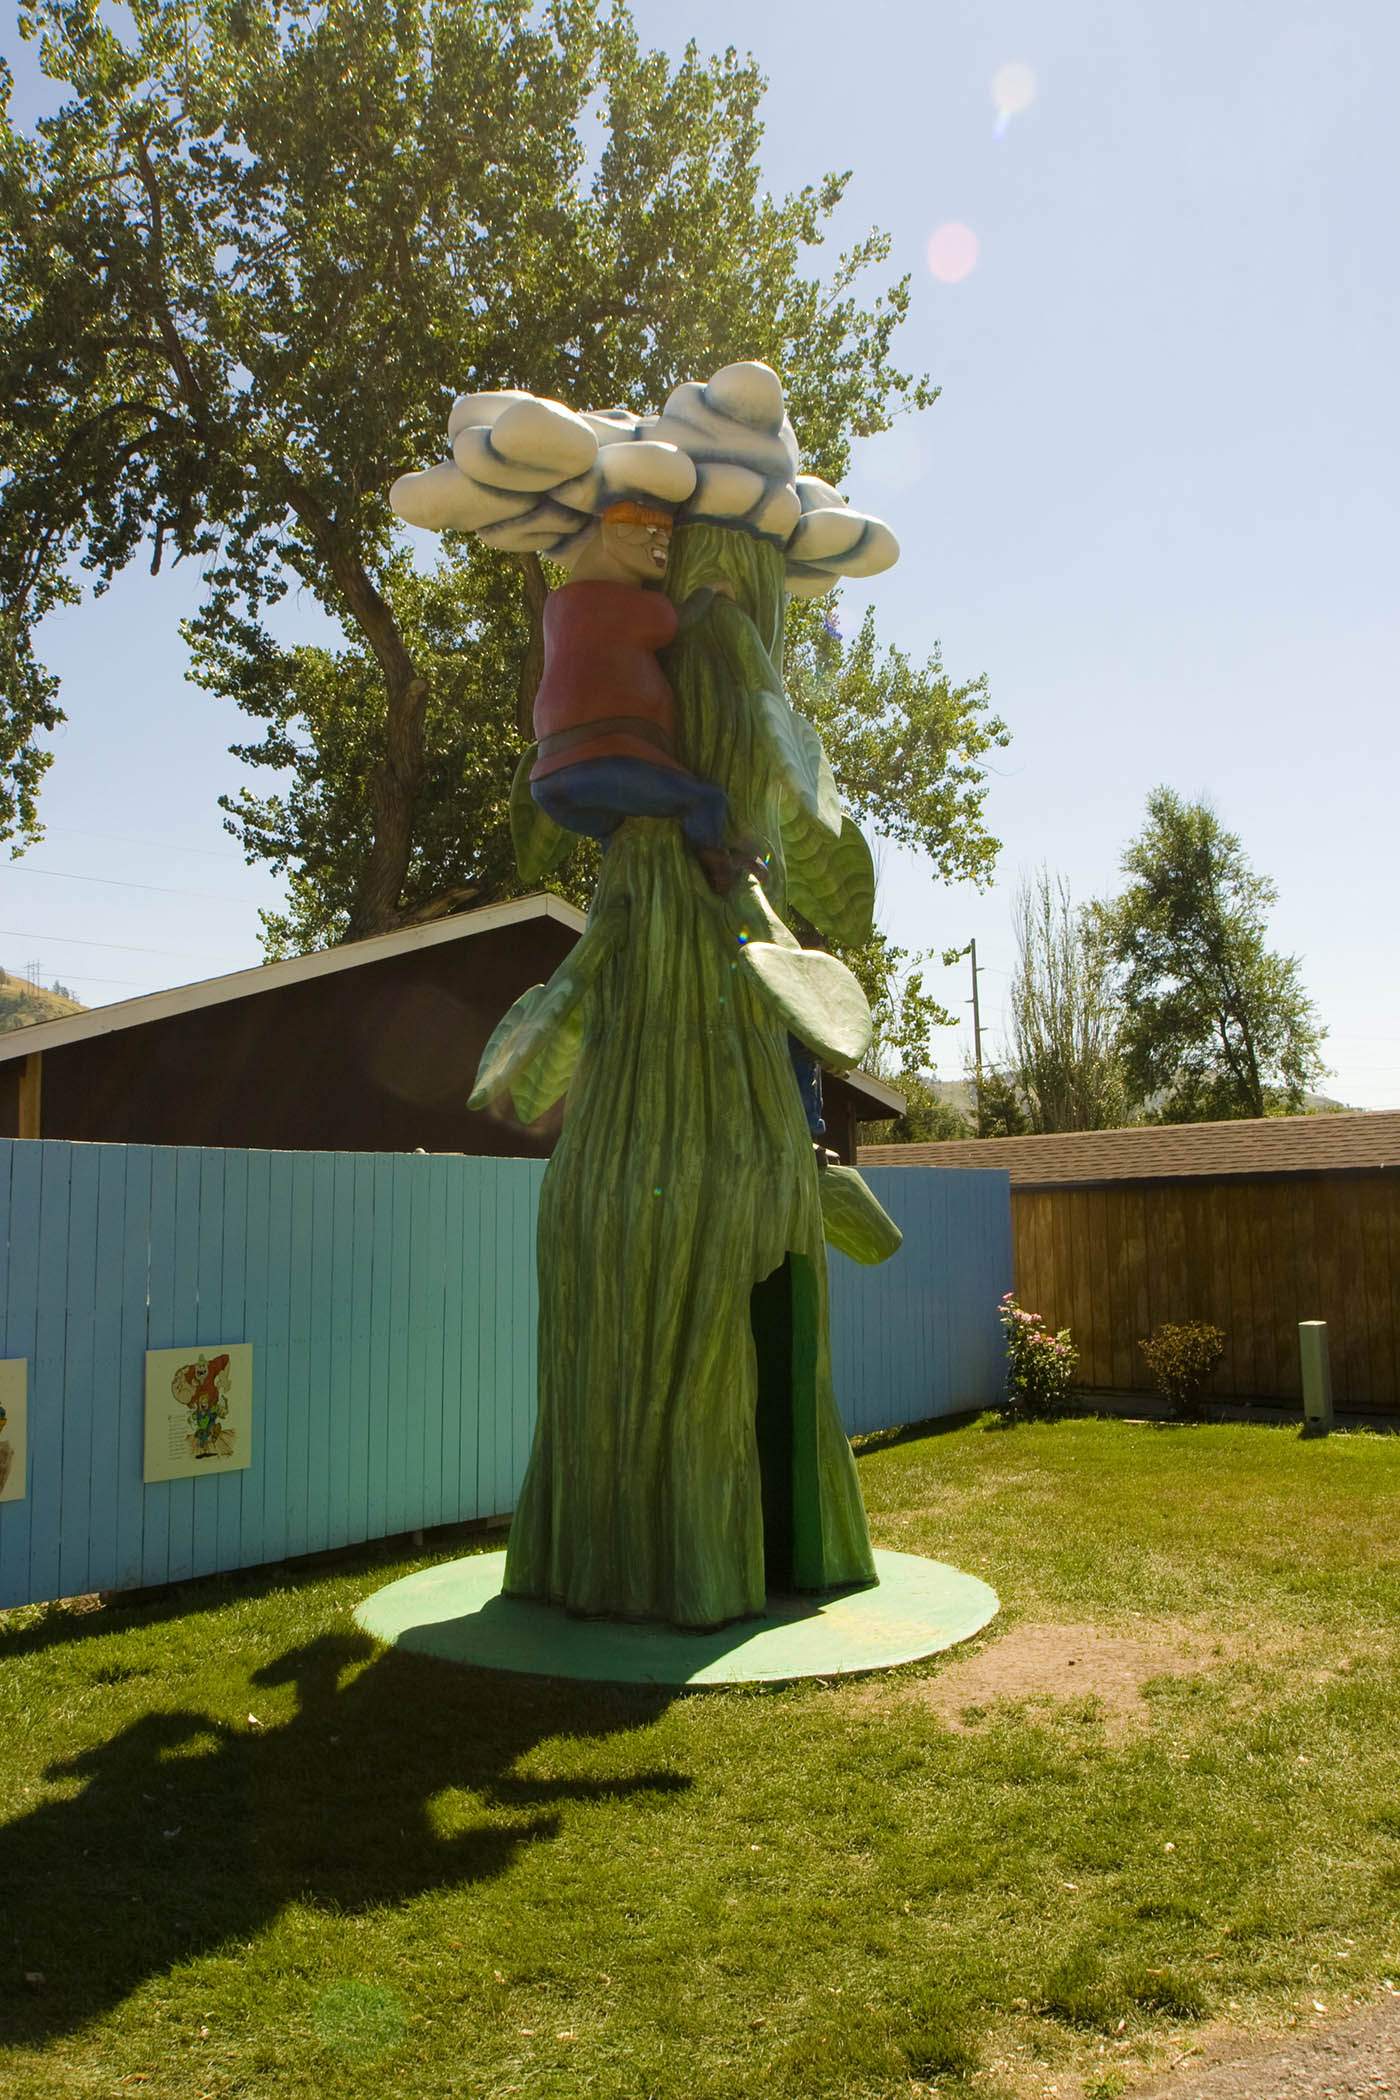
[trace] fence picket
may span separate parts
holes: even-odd
[[[2,1311],[5,1325],[0,1357],[27,1360],[28,1454],[24,1497],[0,1505],[0,1608],[25,1603],[34,1595],[30,1566],[34,1469],[33,1426],[36,1418],[35,1355],[38,1313],[39,1239],[38,1226],[41,1189],[42,1149],[38,1143],[4,1145],[5,1171],[0,1183],[8,1195],[9,1213],[3,1238],[6,1266]]]
[[[92,1146],[74,1146],[69,1160],[69,1198],[62,1413],[63,1470],[70,1484],[64,1498],[59,1542],[58,1581],[60,1595],[82,1595],[97,1586],[89,1575],[91,1536],[91,1487],[101,1405],[96,1364],[94,1328],[98,1276],[97,1253],[100,1154]],[[89,1483],[89,1495],[80,1501],[79,1480]]]

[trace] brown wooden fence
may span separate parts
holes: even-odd
[[[1146,1391],[1150,1386],[1138,1341],[1164,1322],[1208,1320],[1226,1332],[1226,1354],[1208,1389],[1218,1395],[1300,1402],[1301,1388],[1297,1327],[1301,1320],[1327,1320],[1334,1398],[1342,1409],[1400,1413],[1400,1173],[1281,1173],[1269,1177],[1188,1178],[1167,1182],[1126,1181],[1082,1188],[1011,1188],[1017,1299],[1056,1327],[1069,1326],[1080,1353],[1080,1380],[1089,1388]]]

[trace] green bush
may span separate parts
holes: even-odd
[[[1071,1394],[1078,1357],[1067,1328],[1051,1335],[1040,1315],[1026,1311],[1017,1304],[1012,1293],[1006,1293],[998,1308],[1006,1339],[1007,1371],[1006,1405],[1010,1412],[1034,1418],[1047,1416],[1066,1404]]]
[[[1199,1420],[1204,1411],[1201,1395],[1202,1387],[1224,1355],[1226,1337],[1222,1330],[1204,1321],[1160,1325],[1149,1338],[1138,1341],[1146,1360],[1155,1388],[1180,1417]]]

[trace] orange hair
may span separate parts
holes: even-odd
[[[606,507],[601,514],[603,521],[674,529],[674,519],[670,513],[636,500],[621,500]]]

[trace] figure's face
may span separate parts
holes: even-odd
[[[616,566],[640,582],[656,582],[664,576],[669,558],[671,538],[671,526],[604,520],[600,526],[604,552]]]

